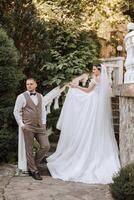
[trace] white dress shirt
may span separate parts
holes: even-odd
[[[13,111],[16,120],[19,126],[21,127],[25,126],[24,125],[22,118],[22,107],[23,109],[26,105],[26,100],[23,94],[21,94],[17,97],[14,109],[14,113]],[[42,123],[45,124],[46,124],[46,110],[45,108],[43,96],[42,97]],[[30,95],[30,93],[28,90],[27,92],[34,103],[36,105],[38,104],[38,100],[37,95]]]

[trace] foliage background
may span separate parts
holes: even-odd
[[[0,95],[0,146],[0,162],[5,161],[7,162],[9,160],[9,156],[12,161],[14,161],[17,148],[16,150],[17,145],[16,136],[16,132],[14,126],[14,121],[12,116],[14,101],[15,101],[16,93],[18,86],[20,80],[24,77],[18,65],[18,59],[19,59],[17,50],[14,45],[13,40],[9,38],[4,30],[0,28]]]
[[[12,38],[12,47],[13,51],[9,48],[8,49],[7,55],[0,54],[0,59],[2,59],[1,68],[4,77],[0,83],[2,91],[1,92],[2,96],[0,99],[1,108],[0,129],[1,145],[8,145],[5,155],[1,154],[1,161],[11,160],[3,158],[12,148],[12,141],[10,147],[8,146],[10,142],[4,143],[5,141],[4,137],[9,139],[14,137],[14,141],[17,141],[17,136],[14,135],[14,129],[17,133],[17,128],[13,119],[12,112],[15,96],[24,91],[25,89],[25,77],[33,77],[37,79],[39,92],[46,93],[59,84],[62,85],[72,79],[73,77],[91,69],[92,63],[97,61],[100,56],[100,50],[101,46],[100,37],[107,41],[106,43],[112,43],[110,35],[110,30],[117,30],[120,26],[124,28],[129,18],[123,15],[133,12],[133,5],[129,5],[129,1],[125,1],[125,8],[124,5],[124,0],[93,0],[48,0],[0,0],[0,25],[6,32],[4,32],[6,39],[11,41],[9,38]],[[57,112],[51,115],[48,120],[49,126],[55,124],[57,117]],[[10,58],[16,56],[16,63]],[[3,45],[5,45],[7,41],[3,40]],[[6,96],[6,92],[3,92],[3,88],[7,92],[8,96]],[[19,56],[17,56],[14,52],[17,51]],[[9,52],[13,54],[9,58]],[[17,148],[15,142],[14,151]],[[115,36],[115,42],[118,43],[118,42]],[[1,39],[4,36],[0,35]],[[7,62],[11,59],[10,63]],[[103,27],[109,27],[106,29]]]

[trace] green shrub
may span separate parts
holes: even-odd
[[[120,169],[120,170],[117,175],[113,177],[113,180],[114,182],[110,184],[110,189],[113,197],[118,200],[134,200],[134,163],[130,164]]]
[[[11,130],[3,129],[1,129],[0,132],[0,162],[10,162],[12,163],[16,161],[17,155],[17,134]]]
[[[18,86],[20,80],[24,78],[22,72],[19,68],[18,63],[19,55],[18,57],[17,49],[15,48],[13,40],[9,38],[5,31],[1,28],[0,29],[0,162],[10,162],[15,161],[16,157],[17,147],[17,132],[15,135],[15,121],[13,117],[13,112],[14,102],[16,97],[16,93]]]

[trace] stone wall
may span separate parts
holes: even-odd
[[[121,97],[123,98],[120,98],[120,144],[121,160],[123,164],[124,165],[130,162],[130,161],[134,161],[134,98],[127,97],[125,98]]]
[[[120,157],[122,166],[124,166],[129,163],[134,162],[134,84],[125,84],[118,86],[114,91],[116,96],[118,96],[119,100],[120,116],[119,137],[119,141]]]

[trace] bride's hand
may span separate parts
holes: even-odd
[[[78,87],[77,83],[71,83],[73,82],[69,83],[69,87],[70,86],[73,88],[77,88]]]

